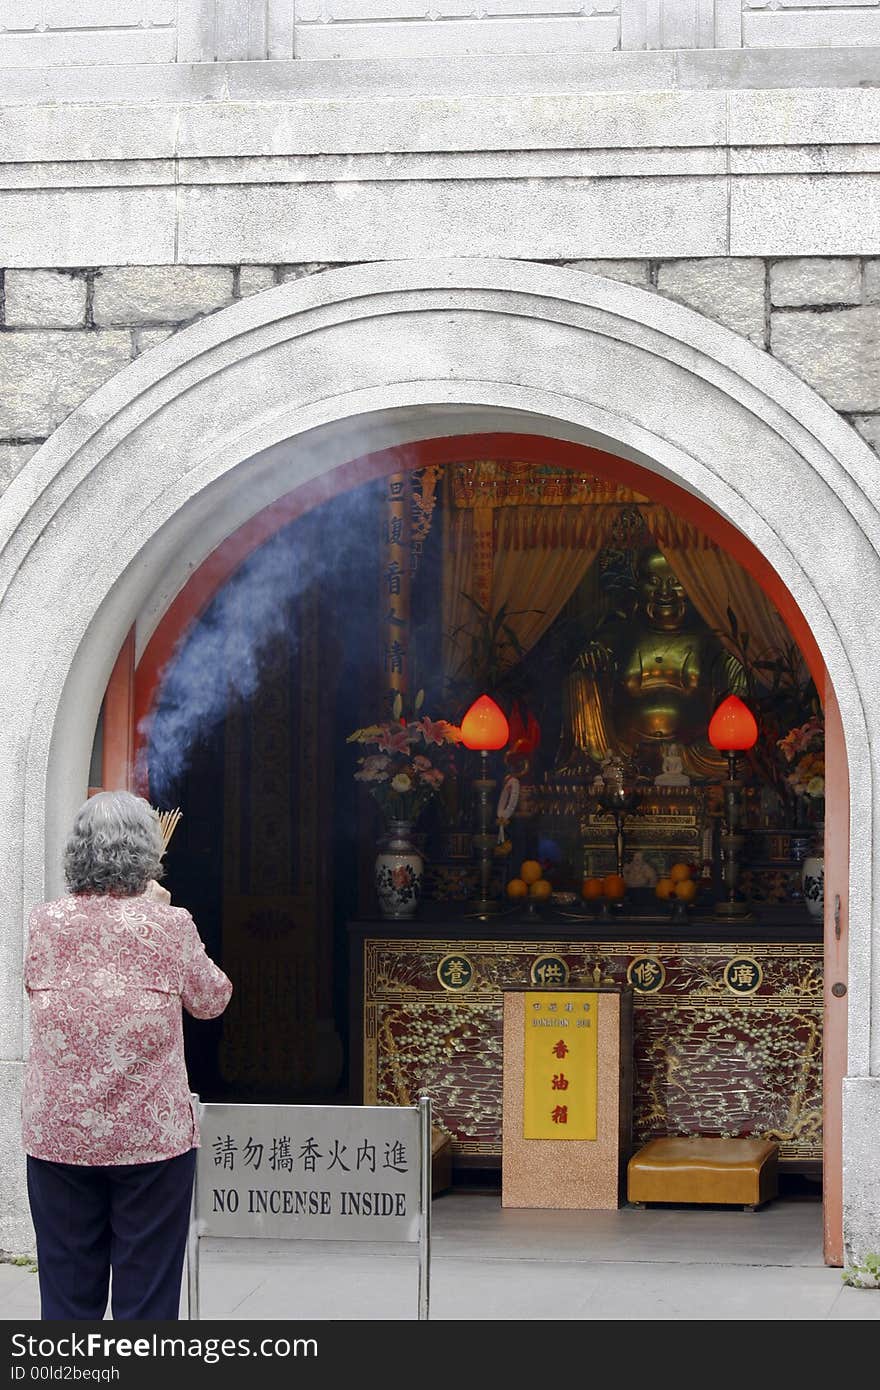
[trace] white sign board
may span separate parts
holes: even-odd
[[[210,1104],[200,1109],[201,1146],[198,1158],[195,1219],[197,1236],[415,1242],[421,1238],[421,1143],[419,1110],[415,1107]]]

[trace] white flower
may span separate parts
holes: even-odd
[[[399,773],[391,780],[391,786],[394,791],[400,793],[405,793],[412,790],[413,784],[409,775],[405,773]]]
[[[95,971],[93,979],[94,986],[106,998],[120,998],[125,991],[125,984],[116,973],[106,969]]]
[[[96,1138],[103,1138],[113,1130],[113,1121],[106,1114],[94,1109],[86,1109],[81,1116],[81,1123],[92,1131]]]
[[[371,755],[361,760],[360,770],[354,774],[356,780],[367,782],[380,782],[386,780],[391,759],[384,755]]]

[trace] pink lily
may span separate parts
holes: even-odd
[[[377,740],[377,746],[381,752],[390,753],[407,753],[413,740],[406,728],[394,730],[390,729],[383,733]]]

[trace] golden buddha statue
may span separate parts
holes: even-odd
[[[687,774],[716,777],[724,771],[724,759],[708,744],[707,727],[715,707],[724,693],[742,693],[742,670],[735,658],[726,653],[711,629],[695,612],[678,577],[657,548],[642,550],[636,568],[636,606],[631,616],[606,627],[599,647],[594,643],[578,656],[568,674],[563,695],[563,728],[556,772],[579,776],[591,773],[610,751],[634,757],[655,744],[658,757],[673,744]]]

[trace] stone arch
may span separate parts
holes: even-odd
[[[880,969],[880,929],[872,838],[878,794],[870,754],[880,734],[872,666],[873,625],[880,607],[879,524],[872,493],[876,459],[849,426],[785,368],[729,331],[648,292],[585,274],[522,262],[445,261],[373,264],[335,271],[273,289],[199,322],[130,365],[72,414],[15,479],[0,504],[0,736],[5,774],[0,791],[0,820],[7,849],[0,871],[9,927],[3,943],[2,1057],[13,1059],[5,1081],[14,1090],[24,1041],[20,971],[24,920],[31,904],[59,886],[55,867],[62,835],[86,788],[89,738],[116,651],[137,612],[147,632],[193,567],[245,519],[300,483],[315,482],[358,455],[438,434],[503,428],[603,446],[681,485],[733,524],[765,555],[809,624],[834,685],[851,769],[849,804],[828,808],[858,827],[842,892],[850,907],[849,1064],[854,1143],[880,1107],[880,1026],[869,1005]]]

